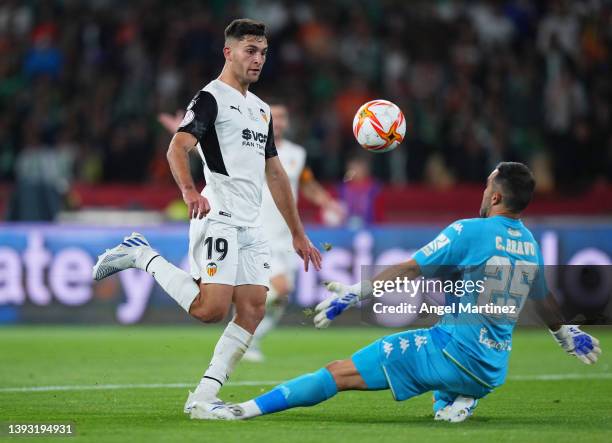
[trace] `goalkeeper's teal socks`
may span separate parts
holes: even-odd
[[[332,397],[338,392],[336,384],[330,372],[327,369],[323,368],[313,373],[306,374],[284,383],[277,386],[270,391],[248,402],[243,403],[239,405],[244,409],[246,418],[254,416],[272,413],[296,407],[309,406],[315,405]]]

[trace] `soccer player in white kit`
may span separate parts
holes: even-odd
[[[159,255],[140,234],[135,233],[125,238],[121,244],[101,255],[93,270],[94,279],[99,280],[127,268],[138,268],[150,273],[168,294],[192,316],[206,323],[219,322],[225,318],[233,304],[237,313],[224,331],[216,346],[209,366],[194,392],[189,395],[184,409],[187,414],[199,405],[213,406],[219,402],[217,395],[250,344],[253,334],[264,315],[270,273],[269,250],[260,219],[263,184],[266,179],[275,203],[286,222],[292,235],[294,249],[304,261],[306,271],[311,261],[316,269],[320,269],[321,255],[306,236],[298,215],[289,180],[277,155],[269,106],[248,90],[249,85],[257,81],[266,58],[267,44],[264,24],[246,18],[233,21],[225,30],[224,67],[219,77],[204,87],[191,102],[177,132],[170,143],[167,155],[171,170],[187,205],[191,219],[189,252],[190,274],[178,268]],[[200,194],[196,189],[189,169],[188,152],[196,147],[205,164],[206,187]]]
[[[260,346],[261,341],[277,324],[284,312],[289,296],[294,288],[296,274],[299,264],[292,249],[292,238],[288,227],[276,206],[267,184],[264,187],[261,212],[262,226],[268,239],[271,257],[270,261],[271,269],[270,287],[266,299],[266,314],[256,331],[250,346],[242,359],[254,362],[261,362],[265,359]],[[288,176],[294,196],[297,200],[298,188],[305,198],[340,220],[344,217],[344,209],[316,180],[313,173],[306,164],[306,149],[284,137],[289,126],[289,114],[286,105],[280,102],[274,102],[270,104],[275,141],[279,158]],[[184,116],[179,110],[176,114],[161,113],[158,117],[160,124],[171,133],[176,132]]]

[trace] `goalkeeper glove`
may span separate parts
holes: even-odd
[[[601,350],[599,347],[599,341],[594,337],[584,332],[576,325],[563,325],[556,331],[550,331],[556,341],[567,353],[576,357],[586,364],[593,364],[598,360]]]
[[[370,295],[372,284],[368,281],[364,281],[351,286],[344,285],[338,282],[329,282],[325,283],[326,288],[334,294],[318,304],[315,308],[315,312],[314,323],[316,328],[326,328],[338,316],[347,309],[358,303],[361,300]]]

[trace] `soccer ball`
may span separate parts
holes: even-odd
[[[378,99],[366,103],[360,107],[355,116],[353,122],[353,133],[358,143],[365,149],[372,152],[379,153],[387,152],[393,150],[402,142],[405,135],[406,127],[406,122],[403,113],[396,104],[386,100]]]

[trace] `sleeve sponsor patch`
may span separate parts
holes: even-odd
[[[444,233],[440,233],[436,238],[422,248],[420,249],[426,257],[430,256],[434,253],[440,250],[449,244],[450,244],[450,240]]]

